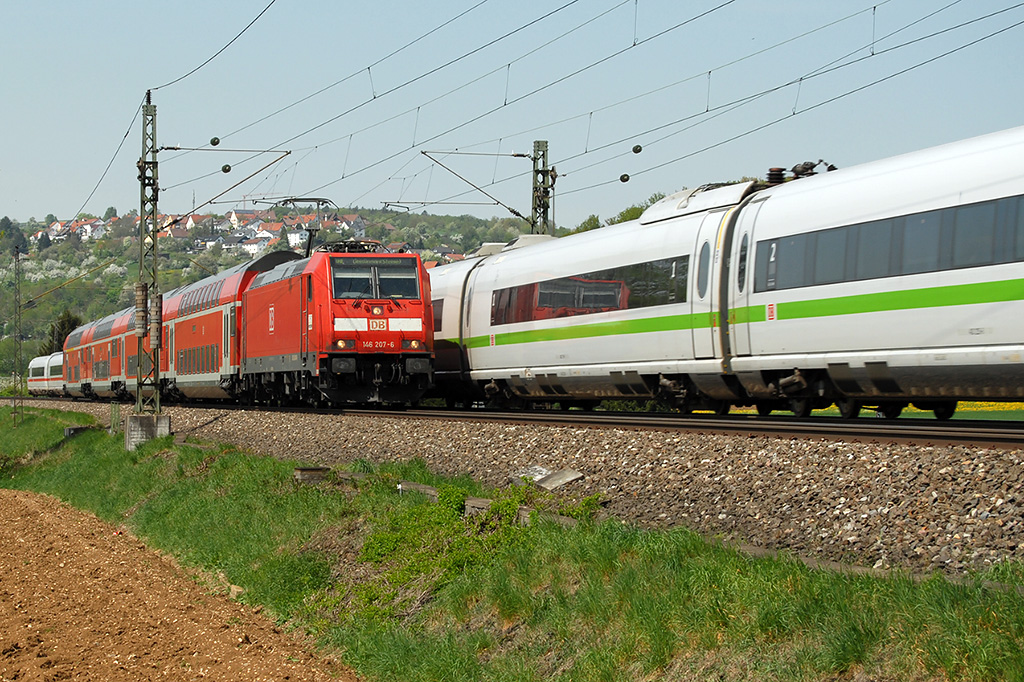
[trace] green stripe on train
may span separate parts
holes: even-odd
[[[634,320],[627,320],[585,324],[577,324],[555,328],[502,333],[494,333],[494,346],[535,342],[566,340],[655,332],[675,331],[698,328],[707,328],[711,326],[709,313],[695,315],[689,314],[664,316]],[[470,349],[491,346],[490,337],[485,335],[467,339],[466,346]]]
[[[814,300],[779,303],[777,307],[777,319],[785,320],[892,311],[988,303],[1006,302],[1024,299],[1024,279],[933,287],[894,292],[886,292],[838,297]]]
[[[776,314],[778,321],[890,311],[987,303],[1007,302],[1024,299],[1024,279],[934,287],[894,292],[887,292],[778,303]],[[573,325],[555,328],[493,334],[495,346],[559,340],[572,340],[605,336],[698,329],[705,329],[711,327],[711,314],[705,313],[663,316],[644,319]],[[730,322],[735,325],[767,321],[766,305],[734,308],[730,310]],[[466,344],[469,349],[491,346],[490,336],[471,337]]]

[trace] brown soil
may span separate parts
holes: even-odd
[[[265,614],[203,588],[172,561],[151,550],[133,536],[50,497],[22,491],[0,490],[0,681],[85,679],[109,681],[166,680],[286,680],[297,681],[356,680],[355,676],[339,664],[312,652],[310,646],[277,627]]]

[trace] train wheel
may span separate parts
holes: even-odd
[[[797,418],[806,418],[810,416],[813,408],[811,400],[807,398],[792,398],[790,401],[790,409]]]
[[[902,412],[904,405],[897,403],[882,404],[877,410],[885,419],[890,419],[890,420],[898,418]]]
[[[767,416],[772,413],[774,408],[772,404],[767,402],[760,402],[756,404],[756,408],[758,415],[763,416]]]
[[[852,419],[858,417],[860,413],[861,407],[860,403],[852,399],[837,399],[835,403],[843,419]]]
[[[952,401],[944,403],[936,405],[933,409],[936,419],[945,421],[950,419],[956,411],[957,405],[957,401]]]

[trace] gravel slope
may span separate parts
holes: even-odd
[[[920,447],[725,435],[717,436],[632,430],[437,422],[390,417],[283,415],[248,411],[169,409],[173,431],[200,439],[231,442],[260,453],[338,467],[360,458],[376,462],[423,458],[434,471],[445,474],[469,474],[488,485],[505,486],[533,464],[553,470],[571,468],[586,476],[558,491],[575,499],[598,492],[612,516],[647,527],[680,525],[727,541],[789,551],[811,558],[885,568],[893,566],[958,573],[1008,559],[1024,560],[1024,524],[1020,521],[1024,495],[1024,451],[955,447]],[[65,408],[94,413],[103,423],[109,422],[110,406],[64,403]]]

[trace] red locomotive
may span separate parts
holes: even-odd
[[[431,386],[433,371],[433,326],[428,277],[418,255],[382,252],[378,243],[350,241],[319,246],[307,259],[289,251],[272,253],[168,293],[164,298],[160,360],[160,389],[167,399],[230,399],[250,402],[305,403],[320,405],[415,402]],[[134,309],[128,309],[76,329],[65,342],[64,381],[66,394],[78,397],[129,397],[137,386],[137,338],[134,334]]]
[[[375,242],[340,242],[317,247],[309,258],[281,265],[257,276],[242,295],[241,393],[261,401],[290,397],[315,403],[399,403],[417,400],[430,386],[433,366],[433,327],[428,276],[417,254],[377,253]]]

